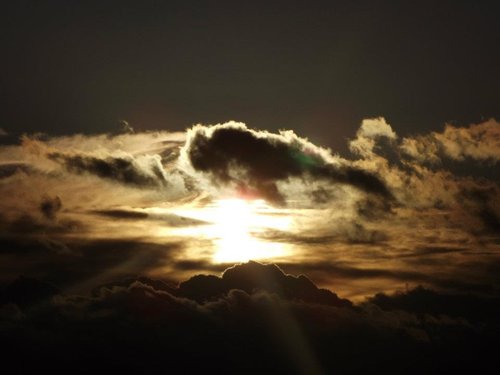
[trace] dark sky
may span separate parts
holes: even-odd
[[[352,137],[364,117],[385,116],[400,135],[440,129],[447,120],[462,126],[491,117],[500,118],[499,94],[500,80],[500,33],[498,29],[499,3],[480,1],[421,1],[417,2],[347,1],[280,1],[266,2],[216,1],[66,1],[12,1],[2,6],[0,25],[2,53],[0,76],[1,82],[0,127],[11,133],[44,131],[50,134],[93,133],[116,131],[122,118],[139,130],[154,129],[181,130],[194,123],[216,123],[234,119],[262,129],[290,128],[318,143],[341,150],[347,137]]]

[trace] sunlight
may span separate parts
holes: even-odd
[[[241,199],[219,200],[214,208],[213,227],[212,232],[216,240],[217,250],[214,255],[214,261],[219,262],[238,262],[247,261],[251,259],[273,258],[283,254],[283,248],[280,244],[265,242],[259,240],[252,236],[252,232],[258,232],[264,226],[278,223],[273,223],[269,218],[261,214],[259,210],[265,209],[263,201],[255,201],[251,202]]]
[[[211,259],[216,263],[237,262],[244,262],[250,260],[258,260],[276,258],[288,254],[285,244],[263,241],[255,236],[268,230],[286,230],[290,225],[290,217],[280,211],[269,206],[262,200],[234,199],[221,199],[206,207],[179,212],[183,216],[205,221],[208,225],[193,227],[183,233],[193,236],[204,237],[212,240],[215,248]]]

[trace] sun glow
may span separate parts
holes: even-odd
[[[283,244],[270,242],[259,239],[259,234],[269,230],[286,230],[290,225],[290,216],[269,206],[262,200],[228,199],[221,199],[206,207],[193,210],[180,212],[182,215],[204,221],[208,224],[189,230],[191,236],[199,236],[210,239],[214,245],[214,251],[212,255],[212,260],[217,263],[236,262],[241,262],[252,260],[277,258],[287,254],[287,250]]]

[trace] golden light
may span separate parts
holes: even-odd
[[[251,260],[275,259],[287,254],[287,250],[284,244],[265,241],[258,238],[258,234],[270,230],[286,230],[290,225],[290,217],[281,211],[271,207],[262,200],[249,200],[232,198],[219,200],[203,208],[177,211],[178,214],[207,222],[207,224],[182,230],[182,234],[210,239],[213,243],[214,249],[211,260],[217,263],[236,262],[243,262]]]

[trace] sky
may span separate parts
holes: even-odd
[[[324,1],[220,2],[192,1],[85,1],[15,1],[4,5],[2,13],[2,97],[0,127],[13,133],[46,132],[50,134],[99,133],[115,131],[123,119],[140,130],[182,130],[196,123],[217,123],[231,120],[242,121],[253,127],[270,130],[292,129],[322,145],[345,151],[345,139],[352,137],[364,118],[383,116],[404,135],[439,129],[447,122],[466,125],[499,116],[497,100],[499,54],[496,21],[499,5],[485,1],[421,1],[412,5],[391,1]]]
[[[465,370],[495,373],[500,321],[500,138],[498,5],[491,2],[294,2],[138,2],[16,1],[3,6],[1,24],[0,193],[0,338],[8,344],[6,365],[25,372],[46,367],[61,373],[69,370],[154,371],[164,367],[173,371],[263,372],[311,374],[336,373],[359,374],[376,368],[388,373],[437,373]]]

